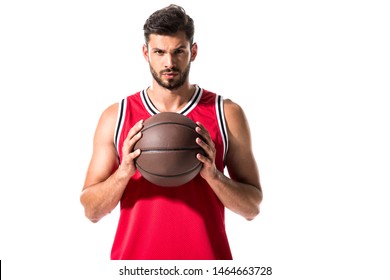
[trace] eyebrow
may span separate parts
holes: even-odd
[[[180,45],[180,46],[174,49],[174,51],[181,49],[185,49],[188,48],[184,45]],[[152,51],[164,51],[166,50],[156,47],[155,48],[151,48]]]

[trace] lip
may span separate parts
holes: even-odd
[[[165,76],[167,78],[172,78],[178,75],[178,73],[176,72],[167,72],[169,73],[164,73],[163,76]]]

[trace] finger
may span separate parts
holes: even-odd
[[[131,129],[130,129],[125,141],[127,142],[143,128],[143,120],[138,121]]]
[[[135,151],[128,154],[128,159],[129,161],[133,161],[135,159],[141,154],[141,150],[139,149],[135,150]]]
[[[195,130],[196,130],[196,132],[206,141],[204,142],[210,143],[212,141],[211,138],[211,137],[207,129],[199,122],[197,122],[197,126],[198,125]]]
[[[140,132],[143,126],[143,120],[141,120],[133,126],[130,130],[124,142],[122,150],[123,154],[129,154],[132,150],[135,144],[142,136],[142,132]]]
[[[210,150],[210,148],[208,144],[203,140],[199,137],[196,138],[196,142],[208,155],[208,153]]]
[[[135,145],[142,137],[142,132],[138,132],[135,136],[128,141],[129,149],[129,153],[133,151]]]
[[[207,131],[207,130],[204,125],[200,122],[196,122],[197,126],[196,129],[198,133],[206,133]]]
[[[196,156],[198,160],[202,163],[207,165],[208,164],[212,161],[206,156],[200,153],[199,152]]]
[[[135,164],[135,160],[141,153],[141,152],[138,148],[137,150],[133,152],[128,154],[123,158],[122,163],[121,165],[129,171],[132,172],[135,172],[136,169]],[[131,173],[133,174],[135,173]]]
[[[203,149],[204,153],[205,154],[199,153],[198,152],[197,157],[202,163],[209,164],[207,163],[212,163],[214,157],[214,153],[213,148],[200,138],[198,137],[196,140],[197,144]]]

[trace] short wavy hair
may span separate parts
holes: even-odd
[[[150,15],[150,16],[146,21],[143,28],[144,32],[145,42],[148,43],[150,38],[150,34],[167,35],[173,35],[180,31],[184,31],[188,40],[192,46],[195,31],[193,19],[189,16],[188,16],[183,8],[177,5],[172,4],[168,6],[157,11]]]

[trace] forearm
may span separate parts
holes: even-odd
[[[103,217],[111,212],[118,204],[129,181],[130,176],[126,176],[119,168],[113,174],[104,181],[90,186],[85,187],[81,194],[80,200],[85,210],[85,216],[93,222],[97,222]]]
[[[263,197],[262,192],[260,186],[255,186],[248,184],[241,183],[233,180],[227,177],[221,172],[217,172],[215,177],[209,179],[208,183],[225,207],[249,220],[253,219],[258,215],[260,211],[259,207]]]

